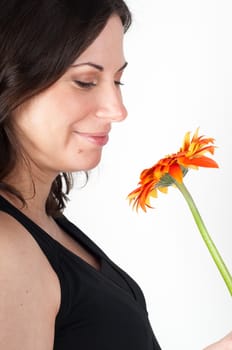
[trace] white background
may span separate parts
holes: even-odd
[[[109,144],[105,147],[101,164],[91,172],[87,186],[82,189],[78,188],[78,178],[65,214],[91,237],[115,262],[129,273],[141,286],[145,294],[151,323],[163,350],[199,350],[223,336],[232,329],[232,299],[197,229],[184,199],[177,189],[171,188],[168,195],[161,194],[153,203],[155,209],[137,214],[130,208],[126,199],[127,194],[136,187],[141,170],[151,166],[168,153],[176,152],[181,145],[184,133],[200,127],[200,134],[215,138],[218,146],[214,158],[220,165],[219,169],[201,169],[189,172],[185,179],[185,183],[195,200],[210,233],[228,267],[232,272],[232,230],[230,202],[232,197],[231,174],[232,140],[231,136],[232,90],[232,39],[231,1],[199,0],[192,1],[168,0],[127,0],[135,20],[125,38],[125,52],[129,65],[123,79],[126,85],[122,88],[129,115],[126,121],[113,127]]]

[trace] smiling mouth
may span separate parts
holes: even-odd
[[[108,133],[98,133],[94,134],[90,133],[74,132],[84,138],[91,143],[96,145],[99,146],[103,146],[107,144],[109,137]]]

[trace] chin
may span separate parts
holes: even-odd
[[[97,161],[93,162],[81,170],[87,171],[93,169],[99,165],[97,164],[99,164],[101,159],[100,159]]]
[[[91,159],[87,157],[85,158],[87,159],[78,162],[76,159],[75,163],[73,162],[71,166],[67,167],[64,168],[66,169],[62,171],[65,172],[73,172],[84,171],[88,171],[96,167],[99,163],[101,159],[101,155],[98,156],[100,157],[95,157]]]

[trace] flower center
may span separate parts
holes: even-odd
[[[160,179],[158,183],[157,183],[155,187],[157,188],[160,187],[166,187],[174,185],[176,182],[176,181],[169,173],[165,173]],[[187,173],[189,169],[181,165],[180,166],[183,176],[184,177]]]

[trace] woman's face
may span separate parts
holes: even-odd
[[[56,174],[63,171],[74,171],[91,169],[97,165],[101,157],[102,148],[107,142],[112,122],[123,121],[126,117],[127,113],[123,104],[119,85],[125,62],[123,51],[123,27],[119,17],[112,15],[104,29],[96,39],[81,55],[59,80],[49,88],[36,96],[19,108],[15,114],[14,119],[17,134],[22,145],[33,164],[43,172],[49,172]]]

